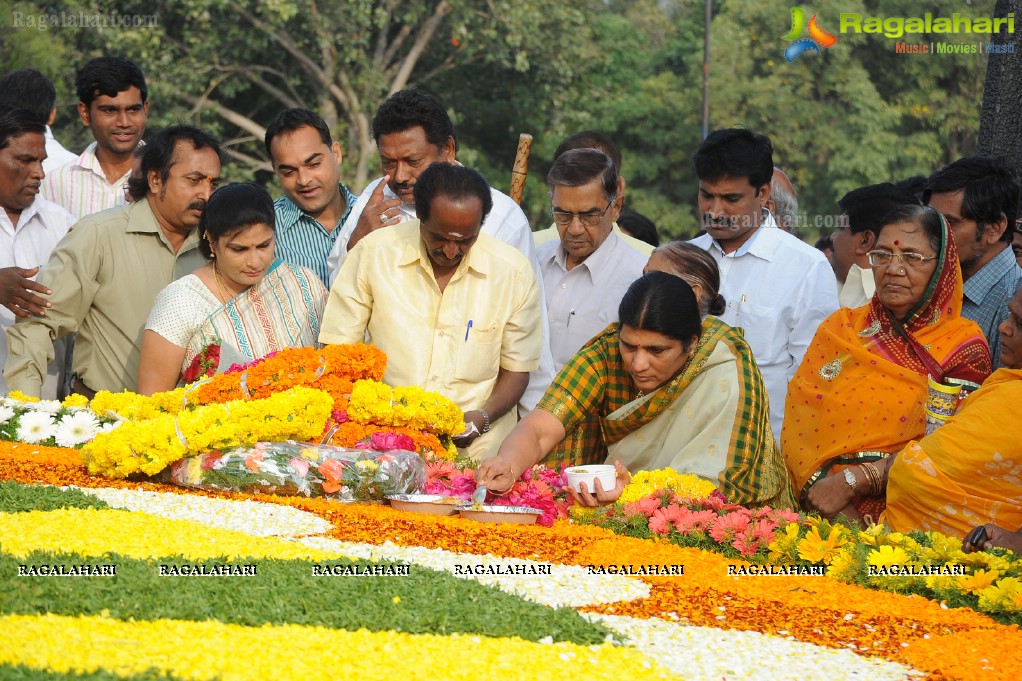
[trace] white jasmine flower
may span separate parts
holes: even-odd
[[[54,419],[52,415],[45,412],[35,411],[23,413],[20,419],[17,436],[20,441],[27,443],[38,443],[51,437],[53,433]]]
[[[77,412],[77,413],[65,415],[56,426],[55,438],[58,445],[64,447],[74,447],[85,443],[93,439],[100,430],[100,425],[95,416],[87,412]]]

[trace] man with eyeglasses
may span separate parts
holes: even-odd
[[[867,253],[875,247],[882,218],[891,210],[901,205],[918,204],[913,196],[891,183],[882,183],[858,188],[845,194],[838,202],[841,213],[840,225],[830,236],[833,253],[832,265],[839,284],[839,302],[841,307],[854,308],[867,304],[875,292],[875,281]]]
[[[607,154],[595,148],[581,148],[568,151],[557,157],[547,176],[552,206],[551,212],[560,240],[545,242],[537,248],[543,275],[547,311],[551,329],[551,350],[557,371],[570,360],[587,341],[618,319],[618,306],[629,285],[642,274],[647,258],[627,245],[612,228],[621,210],[617,194],[619,187],[616,165]]]
[[[999,326],[1009,315],[1008,304],[1022,280],[1022,273],[1011,247],[1019,200],[1019,183],[1011,167],[1002,161],[987,157],[977,156],[960,159],[931,175],[923,195],[924,203],[943,214],[952,232],[959,255],[964,283],[963,317],[975,321],[983,332],[989,344],[995,369],[1001,368]]]
[[[554,151],[552,162],[556,161],[563,153],[573,149],[594,148],[604,152],[612,159],[618,174],[618,185],[615,202],[619,210],[623,212],[625,200],[626,181],[623,175],[623,158],[619,147],[606,133],[596,130],[586,130],[571,135],[563,140]],[[627,233],[615,222],[613,230],[626,244],[648,258],[654,250],[654,246]],[[533,233],[537,247],[548,241],[557,241],[560,237],[556,223],[551,226]]]

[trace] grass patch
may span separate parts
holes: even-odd
[[[492,587],[412,565],[408,576],[312,576],[313,565],[354,565],[360,568],[395,564],[340,560],[322,564],[299,560],[239,559],[236,564],[255,565],[257,576],[160,576],[160,565],[224,565],[224,560],[189,561],[173,558],[142,560],[113,555],[92,558],[36,551],[23,560],[0,553],[0,612],[7,614],[107,615],[118,619],[172,619],[198,621],[211,620],[246,626],[285,623],[346,629],[446,635],[458,633],[499,637],[516,636],[533,642],[550,635],[555,641],[567,641],[585,645],[603,643],[610,630],[589,622],[571,608],[554,609],[520,599]],[[116,565],[116,577],[18,577],[18,565]]]
[[[95,497],[76,489],[65,490],[50,486],[26,485],[12,481],[0,481],[0,512],[9,513],[35,511],[47,511],[65,508],[88,508],[105,509],[109,508],[107,503]]]

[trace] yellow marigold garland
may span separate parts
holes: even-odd
[[[108,416],[116,415],[124,419],[135,421],[152,419],[164,414],[178,414],[186,405],[184,398],[186,388],[178,388],[170,391],[156,393],[150,397],[126,391],[118,393],[112,393],[108,391],[99,391],[89,404],[90,409],[97,414]]]
[[[357,423],[385,426],[404,427],[432,432],[441,435],[455,435],[465,430],[464,414],[452,401],[436,393],[428,392],[417,386],[409,386],[392,388],[380,382],[369,380],[359,380],[354,385],[347,411],[348,417]]]
[[[659,469],[650,471],[641,471],[632,477],[631,481],[626,485],[618,502],[624,504],[637,501],[659,490],[670,490],[681,497],[706,498],[716,490],[716,485],[691,474],[683,474],[671,469]]]
[[[650,471],[641,471],[633,476],[623,490],[621,496],[615,504],[620,506],[640,500],[660,490],[671,490],[680,497],[705,498],[717,489],[715,485],[692,474],[683,474],[671,469],[658,469]],[[571,516],[575,518],[582,518],[593,514],[596,509],[575,505],[569,511]]]
[[[320,435],[332,408],[332,401],[328,393],[300,386],[262,400],[240,401],[209,405],[173,414],[161,413],[144,420],[127,422],[113,430],[99,435],[83,448],[90,472],[115,478],[124,478],[136,473],[154,475],[181,458],[224,447],[250,445],[259,441],[310,440]]]

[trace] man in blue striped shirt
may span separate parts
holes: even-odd
[[[964,283],[963,317],[973,320],[980,326],[990,345],[994,367],[1001,368],[999,326],[1009,315],[1008,304],[1022,280],[1022,270],[1016,262],[1011,246],[1019,200],[1019,184],[1011,167],[997,159],[977,156],[960,159],[931,175],[924,193],[924,202],[944,215],[952,230],[959,255]]]
[[[274,203],[277,223],[275,254],[287,263],[305,267],[317,273],[326,287],[330,284],[327,258],[357,197],[340,181],[339,174],[342,155],[339,144],[335,142],[325,121],[313,112],[303,109],[288,109],[278,114],[267,128],[264,141],[274,169],[285,195]]]

